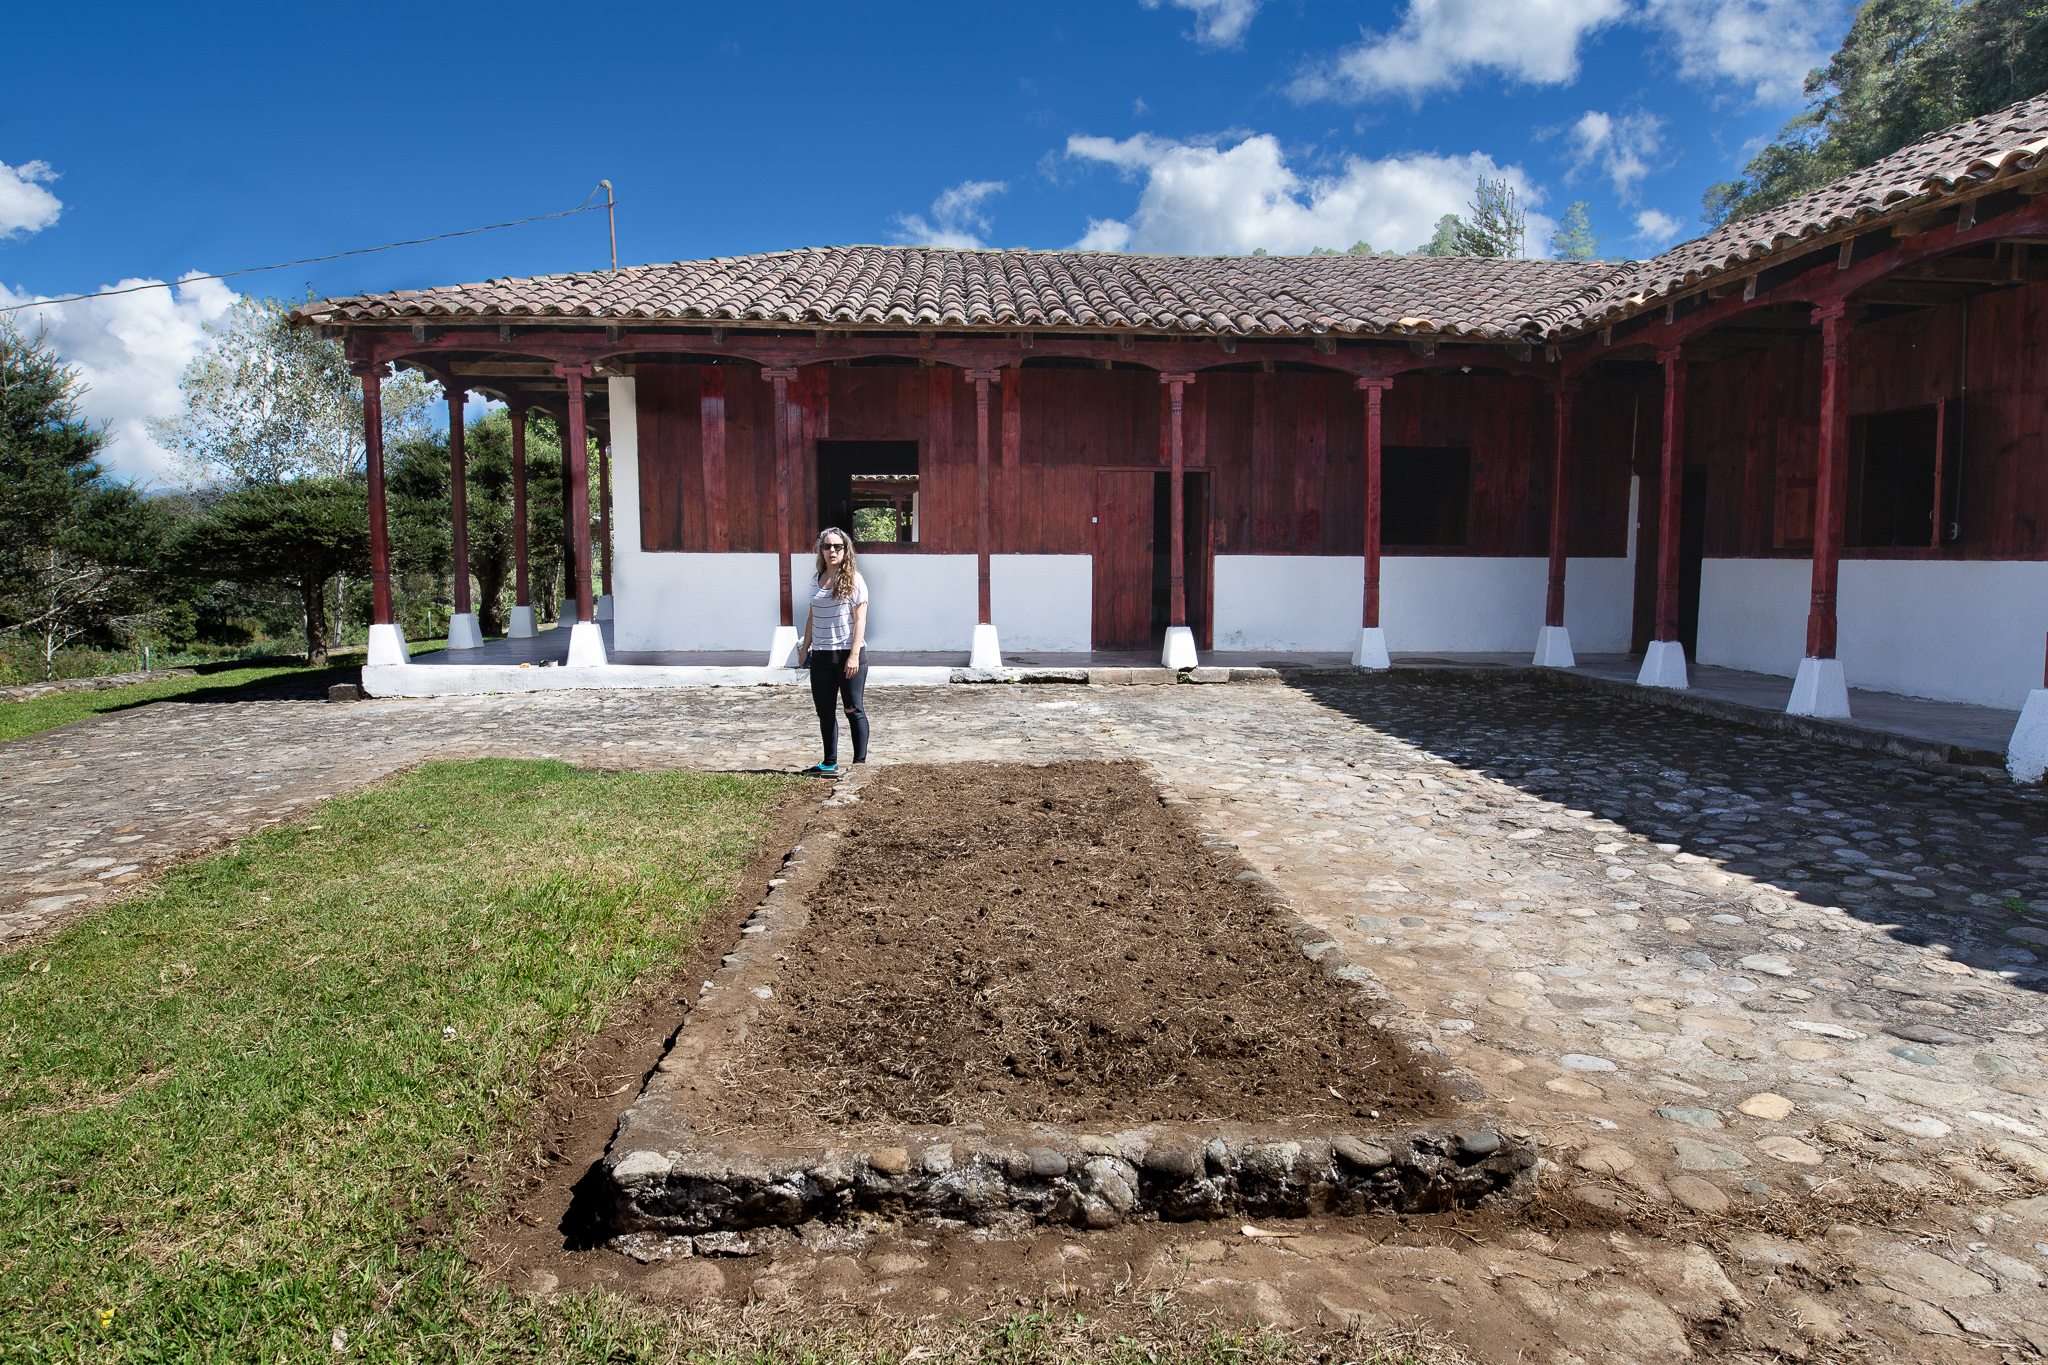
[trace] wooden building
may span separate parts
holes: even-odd
[[[615,650],[786,649],[815,534],[827,524],[859,531],[876,649],[1018,651],[1160,648],[1178,665],[1206,650],[1347,651],[1368,667],[1393,650],[1522,650],[1567,667],[1574,651],[1641,651],[1644,683],[1683,687],[1687,658],[1796,677],[1794,711],[1846,715],[1846,684],[2015,708],[2041,683],[2048,621],[2048,367],[2048,98],[1944,131],[1806,197],[1639,263],[1333,256],[1230,258],[886,247],[826,248],[328,300],[297,315],[346,339],[366,386],[394,363],[440,375],[456,403],[470,389],[561,412],[583,498],[581,430],[608,433],[616,514],[607,561]],[[588,545],[578,546],[578,620],[599,616]],[[372,423],[373,500],[382,494]]]

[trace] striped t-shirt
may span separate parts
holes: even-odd
[[[835,598],[830,590],[814,578],[811,587],[811,648],[821,650],[846,650],[851,648],[853,636],[853,612],[855,606],[868,601],[868,592],[863,576],[855,572],[853,593],[847,598]]]

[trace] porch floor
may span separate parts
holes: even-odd
[[[1895,747],[1960,763],[2001,764],[2019,715],[2018,711],[1920,698],[1851,687],[1849,721],[1818,721],[1784,716],[1793,682],[1788,678],[1692,662],[1686,693],[1652,689],[1660,701],[1754,723],[1784,724],[1875,748],[1900,740]],[[528,639],[496,639],[475,650],[441,650],[414,656],[414,666],[499,667],[566,663],[569,633],[551,627]],[[612,623],[600,622],[611,664],[628,667],[762,670],[763,650],[612,652]],[[1004,652],[1007,668],[1157,667],[1160,659],[1156,650]],[[1531,666],[1528,651],[1507,652],[1394,652],[1394,666],[1464,670],[1525,670]],[[1348,666],[1349,655],[1341,652],[1205,651],[1200,661],[1206,666],[1237,667],[1321,668]],[[1628,654],[1581,654],[1576,669],[1558,672],[1583,678],[1604,690],[1634,686],[1641,659]],[[968,666],[968,652],[872,651],[870,664],[877,669],[954,669]],[[926,681],[906,674],[900,681]]]

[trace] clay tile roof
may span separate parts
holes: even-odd
[[[1741,219],[1617,273],[1602,290],[1580,302],[1578,318],[1558,317],[1553,324],[1565,328],[1592,326],[1638,310],[1649,302],[1687,291],[1709,276],[1745,269],[1784,252],[1796,252],[1804,242],[1854,229],[1874,219],[1898,216],[1938,198],[1996,188],[1995,182],[2048,166],[2048,96],[2041,96],[1928,135],[1890,155],[1778,207]]]
[[[1600,286],[1615,269],[1612,263],[1487,258],[1154,256],[1078,251],[958,250],[922,247],[855,246],[815,248],[579,274],[493,280],[468,285],[326,300],[299,310],[302,317],[330,323],[496,317],[577,316],[612,322],[687,321],[828,328],[867,327],[1134,330],[1244,336],[1338,333],[1429,333],[1524,341],[1536,333],[1538,313],[1553,313]]]
[[[1967,194],[2048,165],[2048,95],[1938,132],[1806,195],[1639,262],[1373,256],[1163,256],[1081,251],[968,250],[873,246],[827,247],[329,299],[296,310],[294,318],[325,323],[509,317],[577,317],[613,323],[661,321],[827,328],[899,327],[1018,330],[1133,330],[1251,337],[1302,334],[1444,334],[1493,341],[1547,340],[1577,334],[1643,310],[1714,275],[1738,271],[1879,218],[1900,216],[1940,197]]]

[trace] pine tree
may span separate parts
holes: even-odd
[[[1523,255],[1526,230],[1526,212],[1519,206],[1513,186],[1504,178],[1491,180],[1482,177],[1478,180],[1470,207],[1471,217],[1461,224],[1459,233],[1461,250],[1458,254],[1491,257],[1519,257]]]
[[[1593,231],[1588,211],[1588,201],[1580,200],[1569,205],[1550,242],[1553,255],[1560,259],[1583,260],[1600,260],[1600,246],[1603,236]]]

